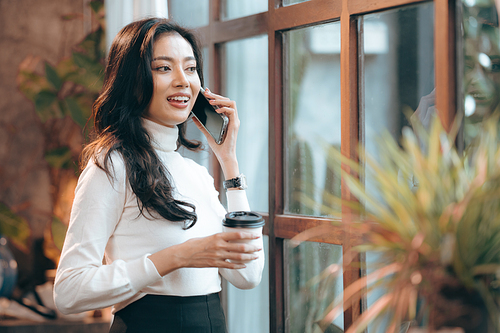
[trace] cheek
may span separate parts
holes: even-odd
[[[498,84],[500,81],[500,73],[496,72],[490,72],[488,75],[489,79],[496,84]]]
[[[200,79],[198,75],[196,75],[192,80],[191,84],[192,86],[193,87],[197,89],[197,91],[199,91],[201,87],[201,83]]]
[[[153,91],[152,100],[153,98],[153,101],[158,94],[158,80],[153,74]]]

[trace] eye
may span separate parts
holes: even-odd
[[[468,56],[466,56],[464,60],[465,69],[468,70],[472,70],[474,67],[474,61],[472,57]]]
[[[154,68],[155,71],[162,72],[166,72],[170,70],[170,67],[166,66],[161,66]]]
[[[500,56],[490,56],[492,64],[491,67],[491,72],[496,73],[500,72]]]
[[[197,68],[195,67],[189,67],[188,66],[187,71],[192,73],[196,72]]]

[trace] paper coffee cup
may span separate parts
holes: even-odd
[[[250,233],[261,236],[262,234],[262,229],[265,223],[264,218],[259,214],[255,212],[249,211],[237,211],[226,214],[223,223],[223,232],[245,232]],[[262,248],[262,237],[256,239],[243,239],[230,241],[236,243],[245,243],[255,245]],[[239,261],[235,260],[231,260],[231,262],[246,263],[250,262],[252,260]]]

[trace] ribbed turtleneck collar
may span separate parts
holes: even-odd
[[[153,148],[163,151],[168,152],[174,152],[177,148],[178,130],[177,126],[173,128],[161,125],[157,123],[144,118],[143,117],[142,122],[144,127],[151,136],[152,144]]]

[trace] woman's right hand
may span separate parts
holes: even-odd
[[[179,268],[191,267],[196,268],[212,267],[234,269],[241,269],[246,267],[243,263],[233,262],[229,260],[242,261],[250,261],[258,258],[257,252],[263,250],[254,245],[243,243],[233,243],[232,241],[249,239],[247,240],[252,240],[261,237],[250,233],[242,232],[224,232],[201,238],[194,238],[180,244],[172,246],[149,256],[149,258],[154,264],[159,274],[163,276]]]

